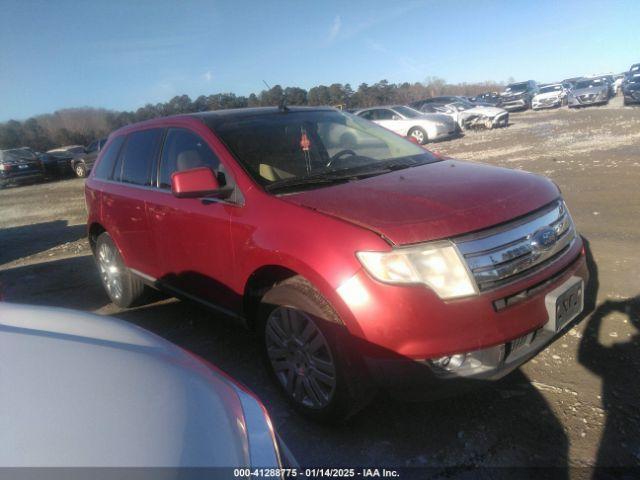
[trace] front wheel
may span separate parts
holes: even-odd
[[[134,305],[143,297],[145,290],[145,285],[140,279],[132,275],[123,262],[122,257],[118,249],[109,234],[105,232],[100,235],[97,240],[94,254],[99,270],[101,279],[106,292],[109,297],[114,304],[122,308],[127,308]]]
[[[263,296],[260,309],[260,330],[267,367],[289,402],[304,415],[318,421],[342,421],[364,407],[371,397],[374,390],[369,386],[361,359],[354,348],[349,348],[350,336],[335,312],[320,293],[301,277],[292,277],[274,287]]]
[[[85,178],[87,175],[87,170],[86,165],[82,162],[78,162],[74,167],[74,171],[77,177],[81,178]]]
[[[408,135],[416,139],[419,144],[422,145],[426,144],[428,141],[428,136],[426,132],[423,128],[419,127],[414,127],[410,130]]]

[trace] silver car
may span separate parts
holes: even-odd
[[[569,108],[574,108],[592,105],[607,104],[610,97],[610,86],[609,82],[602,78],[597,77],[595,78],[586,78],[576,81],[574,87],[567,96],[567,100]]]
[[[265,408],[255,396],[220,371],[195,356],[141,328],[117,319],[61,309],[0,303],[0,467],[270,467],[281,466],[281,449]]]

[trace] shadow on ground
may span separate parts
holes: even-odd
[[[0,265],[45,251],[63,244],[81,239],[86,236],[86,225],[77,225],[69,226],[67,221],[60,220],[46,222],[16,227],[12,227],[0,229],[0,244],[2,247],[0,250]]]
[[[382,396],[345,425],[322,426],[302,418],[291,409],[269,377],[262,363],[254,336],[232,321],[217,316],[192,304],[171,299],[126,311],[119,311],[110,306],[90,255],[1,271],[0,277],[6,300],[24,303],[44,304],[91,311],[101,310],[146,328],[212,362],[254,391],[266,404],[280,433],[302,465],[338,466],[345,465],[427,466],[438,467],[466,465],[555,466],[560,479],[566,474],[568,440],[561,424],[543,397],[531,384],[523,373],[517,371],[493,387],[476,391],[465,396],[423,403],[405,403]]]

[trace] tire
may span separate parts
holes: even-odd
[[[75,173],[78,178],[85,178],[87,175],[87,170],[86,166],[84,162],[77,162],[74,166],[74,171]]]
[[[327,301],[311,284],[301,277],[296,276],[276,285],[263,296],[259,311],[259,338],[266,365],[276,384],[292,406],[299,412],[312,420],[331,423],[344,421],[361,409],[369,402],[375,391],[368,380],[362,359],[355,349],[349,346],[353,340],[337,315]]]
[[[112,302],[119,307],[126,308],[133,306],[144,296],[146,287],[140,279],[131,274],[123,262],[122,257],[118,249],[109,234],[104,232],[97,239],[94,255],[97,264],[104,289]]]
[[[427,133],[423,128],[419,127],[413,127],[408,131],[408,136],[412,136],[413,137],[417,140],[420,145],[423,145],[427,143],[429,139]]]

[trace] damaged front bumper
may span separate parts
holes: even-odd
[[[493,117],[482,114],[469,114],[461,117],[459,122],[460,126],[463,130],[478,129],[488,129],[504,127],[508,126],[509,116],[508,112],[504,112]]]

